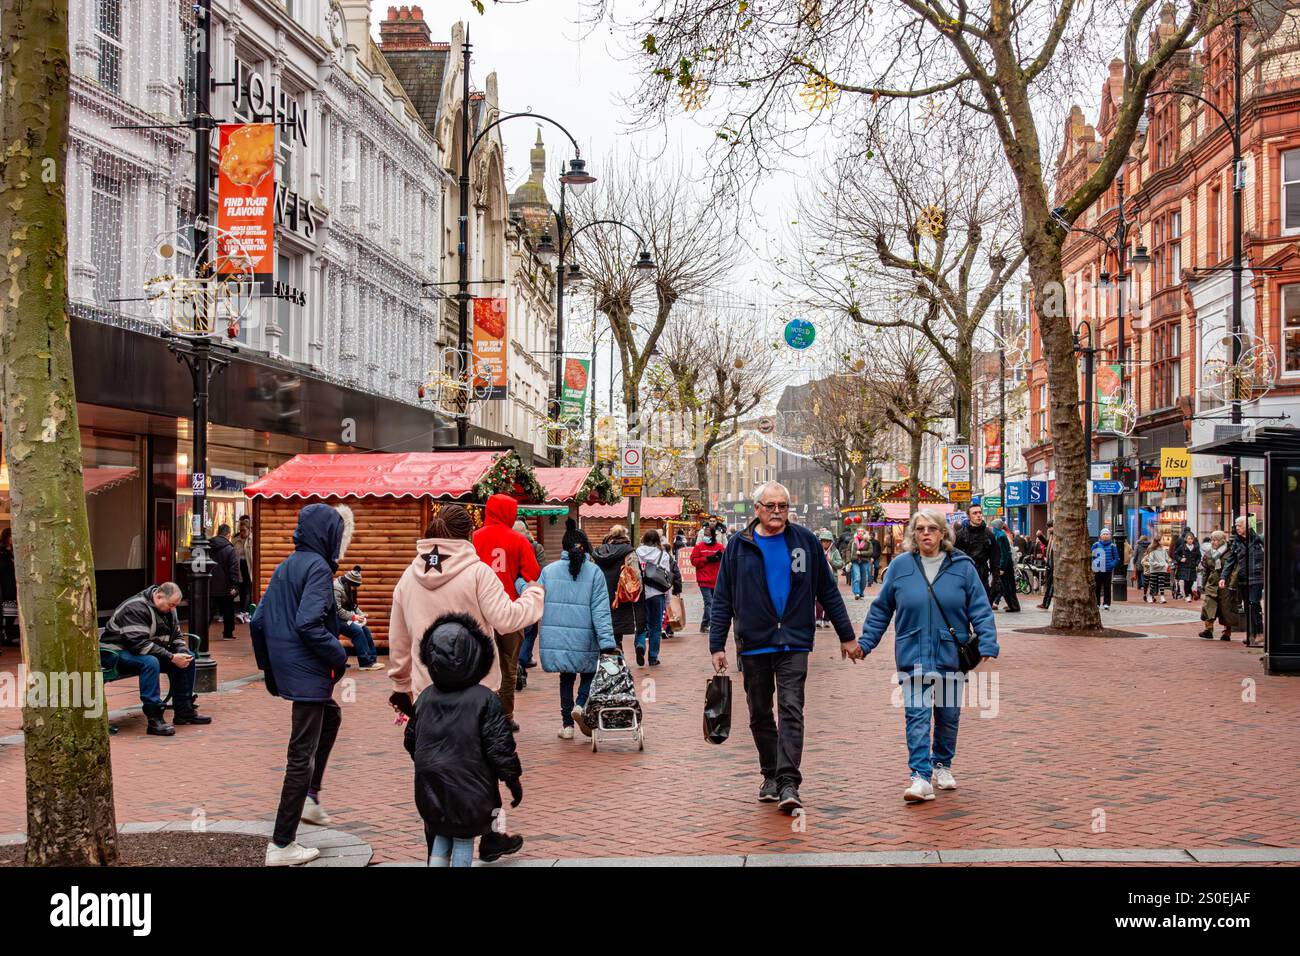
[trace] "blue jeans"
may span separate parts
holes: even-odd
[[[533,653],[538,634],[538,624],[533,624],[524,629],[524,637],[520,647],[519,662],[520,666],[525,667],[530,667],[534,666]]]
[[[956,748],[961,700],[964,692],[965,675],[960,672],[901,675],[910,773],[930,780],[934,764],[951,768]],[[932,710],[934,715],[933,748],[931,742]]]
[[[865,588],[871,585],[871,562],[866,560],[853,560],[851,567],[851,577],[852,589],[855,597],[862,597]]]
[[[340,628],[340,633],[350,639],[358,661],[358,665],[363,667],[373,664],[377,661],[377,652],[371,631],[368,627],[353,622],[344,624]]]
[[[575,681],[580,677],[576,705],[582,707],[586,704],[595,672],[587,672],[580,675],[570,672],[561,672],[559,676],[561,712],[563,726],[568,727],[573,726],[574,722],[571,712],[575,705],[574,692]]]
[[[658,595],[646,598],[646,628],[636,634],[635,643],[636,648],[646,648],[648,638],[649,649],[649,659],[656,662],[659,658],[662,627],[666,595]]]
[[[472,866],[474,850],[474,838],[455,838],[439,835],[434,838],[432,850],[428,863],[428,867],[451,867],[456,868]]]
[[[712,587],[701,587],[700,590],[703,600],[704,609],[702,619],[702,630],[706,635],[709,630],[709,619],[714,590]]]
[[[182,712],[192,709],[194,674],[193,662],[184,669],[153,655],[138,655],[124,650],[119,653],[119,672],[139,675],[139,687],[141,700],[144,705],[160,707],[163,703],[160,693],[160,673],[167,673],[175,707]]]

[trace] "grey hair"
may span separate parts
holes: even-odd
[[[918,521],[924,519],[944,530],[940,542],[941,551],[949,552],[955,549],[955,537],[952,527],[948,522],[945,515],[937,509],[922,507],[910,519],[903,536],[902,547],[903,552],[914,552],[919,553],[919,548],[916,542],[916,534],[915,529]]]
[[[175,582],[167,581],[158,586],[157,591],[161,596],[168,600],[174,600],[182,597],[182,590]]]
[[[1216,529],[1211,532],[1210,537],[1212,543],[1218,542],[1221,543],[1227,540],[1226,532]]]
[[[1005,524],[1001,518],[995,518],[990,522],[990,526],[995,530],[1001,530],[1004,528]]]
[[[773,480],[766,482],[758,487],[754,493],[754,502],[758,503],[763,501],[766,493],[770,490],[779,490],[782,494],[788,503],[791,499],[788,488],[779,482]]]

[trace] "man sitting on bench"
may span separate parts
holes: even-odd
[[[119,649],[118,668],[121,673],[138,674],[141,700],[148,723],[147,734],[169,736],[175,735],[174,725],[165,722],[159,679],[160,672],[168,673],[175,710],[174,724],[210,724],[213,718],[197,714],[191,650],[181,631],[175,609],[183,599],[181,589],[172,581],[146,589],[122,603],[111,616],[101,639],[102,643]]]

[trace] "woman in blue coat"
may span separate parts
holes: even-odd
[[[960,669],[957,646],[949,631],[949,626],[961,640],[974,630],[982,657],[995,658],[999,655],[994,616],[973,560],[955,548],[953,533],[939,510],[922,508],[912,517],[903,540],[903,553],[889,565],[880,594],[871,606],[859,644],[863,657],[875,649],[893,619],[895,627],[895,658],[903,697],[911,782],[904,794],[905,802],[933,801],[936,789],[956,790],[951,768],[955,753],[965,676]],[[931,742],[932,710],[934,730]]]
[[[573,542],[564,557],[542,569],[540,583],[546,595],[539,631],[540,656],[543,672],[559,672],[562,725],[557,735],[563,739],[573,739],[575,719],[585,735],[591,735],[582,717],[600,654],[616,652],[608,593],[604,573],[588,556],[584,542]],[[576,702],[574,698],[575,681],[579,684]]]

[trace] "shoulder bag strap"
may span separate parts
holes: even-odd
[[[960,644],[961,640],[949,622],[944,611],[933,590],[932,585],[925,573],[925,569],[920,557],[916,552],[912,552],[914,558],[917,564],[917,569],[926,585],[930,596],[936,608],[938,609],[946,629],[956,642]]]

